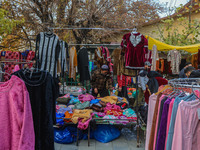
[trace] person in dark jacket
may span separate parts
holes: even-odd
[[[187,67],[192,66],[192,63],[188,62],[189,63],[186,63],[185,67],[181,70],[179,74],[179,78],[186,78],[188,77],[184,74],[186,73],[184,72]]]
[[[195,71],[195,68],[191,66],[187,67],[184,71],[185,75],[186,75],[188,79],[189,78],[192,72]]]
[[[91,83],[92,89],[92,95],[95,97],[97,97],[99,94],[101,98],[102,97],[109,96],[109,92],[110,90],[110,95],[114,94],[113,93],[112,79],[110,75],[109,74],[109,67],[106,65],[102,65],[101,69],[99,70],[94,71],[92,75]]]
[[[200,70],[193,70],[190,75],[189,78],[200,78]]]
[[[148,76],[149,80],[147,84],[149,89],[151,93],[155,93],[158,92],[159,85],[157,80],[156,77],[163,77],[161,74],[156,71],[150,71],[147,76]]]

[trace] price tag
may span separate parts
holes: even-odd
[[[198,116],[199,121],[200,119],[200,108],[198,108],[197,110]]]

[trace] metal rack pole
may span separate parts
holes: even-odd
[[[137,148],[141,147],[140,146],[140,140],[139,142],[140,137],[139,124],[139,119],[138,115],[139,117],[138,113],[139,115],[138,102],[138,70],[136,70],[136,107],[137,121]]]

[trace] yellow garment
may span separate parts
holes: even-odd
[[[68,68],[70,68],[69,73],[69,78],[73,78],[75,81],[77,69],[77,55],[76,48],[75,47],[71,47],[69,53],[70,59],[69,63],[70,67]]]
[[[164,91],[168,89],[172,89],[173,88],[169,85],[165,85],[167,86],[163,86],[165,87],[163,88],[156,93],[154,94],[157,95],[158,95],[158,94],[163,92]]]
[[[116,104],[116,103],[118,99],[116,96],[105,96],[107,97],[100,98],[98,98],[102,101],[106,103]]]
[[[71,119],[74,124],[77,124],[78,123],[78,119],[80,118],[84,119],[81,121],[84,122],[88,120],[90,117],[91,119],[91,113],[94,111],[90,109],[79,110],[75,109],[73,113],[72,119]]]
[[[148,49],[151,50],[153,49],[153,45],[156,45],[157,46],[157,50],[160,51],[169,51],[174,49],[178,50],[182,50],[186,51],[190,53],[197,53],[200,46],[200,44],[197,44],[185,46],[175,46],[166,44],[155,39],[149,36],[145,36],[148,40]]]

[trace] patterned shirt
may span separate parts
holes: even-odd
[[[179,66],[181,62],[181,53],[179,51],[175,50],[172,50],[168,52],[168,54],[167,58],[168,62],[170,61],[171,62],[172,74],[179,74]]]
[[[59,56],[60,48],[59,40],[58,36],[52,33],[53,34],[49,34],[47,33],[41,32],[41,33],[37,35],[36,42],[36,46],[35,55],[37,59],[38,62],[37,63],[39,62],[39,69],[48,71],[53,77],[57,77],[57,64]]]
[[[111,75],[105,75],[101,74],[101,71],[100,70],[96,70],[92,75],[91,84],[93,89],[96,88],[99,90],[101,90],[105,88],[110,90],[112,92],[113,89],[112,84],[112,80],[110,76]]]

